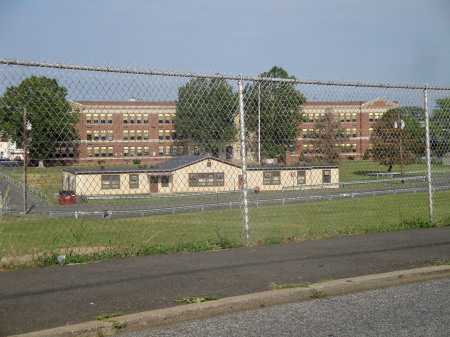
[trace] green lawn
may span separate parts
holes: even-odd
[[[236,246],[244,244],[242,214],[240,209],[225,210],[159,215],[144,217],[107,219],[39,218],[32,216],[3,216],[0,221],[0,256],[17,256],[33,253],[40,253],[60,248],[67,249],[82,247],[92,247],[102,249],[108,247],[117,249],[132,248],[155,245],[172,247],[181,244],[225,240]],[[250,238],[253,243],[278,242],[293,240],[303,240],[410,228],[410,223],[419,223],[428,217],[427,193],[390,195],[366,198],[359,198],[250,208]],[[450,225],[450,191],[435,192],[435,197],[439,202],[435,210],[436,224]]]

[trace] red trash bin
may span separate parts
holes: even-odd
[[[59,194],[59,203],[60,205],[71,204],[75,204],[76,200],[74,191],[60,191]]]

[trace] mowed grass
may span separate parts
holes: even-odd
[[[58,250],[68,250],[86,248],[101,250],[111,248],[116,250],[137,249],[144,247],[167,247],[156,252],[191,251],[229,247],[238,247],[245,244],[241,209],[211,211],[112,219],[37,218],[32,216],[20,216],[4,215],[0,221],[0,256],[20,256]],[[347,199],[250,208],[250,239],[252,244],[294,241],[423,227],[431,227],[427,220],[428,214],[427,193],[391,195],[363,198]],[[450,225],[450,191],[440,191],[435,193],[435,198],[439,201],[435,209],[435,226]]]

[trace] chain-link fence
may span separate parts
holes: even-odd
[[[262,243],[282,242],[428,226],[449,225],[450,218],[450,87],[374,84],[298,80],[276,67],[257,77],[199,74],[128,68],[97,67],[1,59],[0,64],[0,130],[1,142],[0,189],[0,254],[3,268],[13,268],[19,264],[42,265],[56,263],[63,254],[67,263],[128,255],[215,249]]]

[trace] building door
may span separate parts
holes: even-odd
[[[159,177],[157,176],[151,176],[150,179],[150,193],[158,193],[158,187]]]

